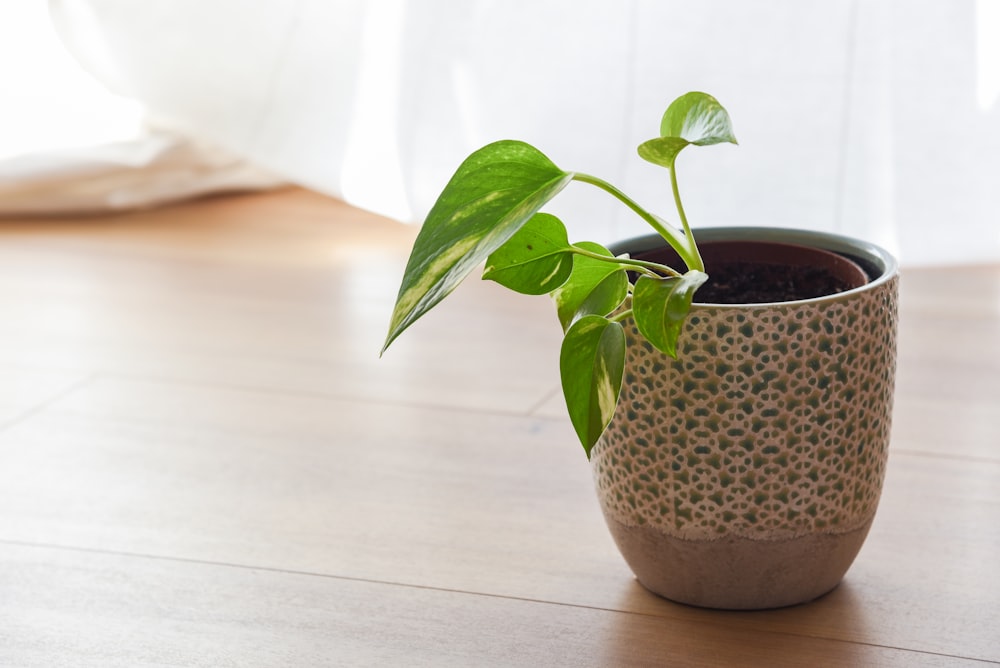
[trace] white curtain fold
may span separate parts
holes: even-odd
[[[22,216],[64,214],[75,215],[145,208],[216,192],[271,188],[283,184],[283,180],[233,155],[168,131],[149,130],[134,139],[88,147],[26,154],[0,162],[0,199],[3,215]]]
[[[251,4],[234,0],[50,0],[51,14],[66,45],[84,66],[113,92],[139,101],[174,135],[213,149],[188,156],[205,166],[189,173],[210,183],[214,166],[234,177],[217,187],[283,178],[403,220],[420,220],[464,155],[492,140],[515,137],[534,144],[565,169],[589,172],[612,181],[669,220],[674,218],[665,174],[636,157],[635,146],[656,134],[660,115],[669,99],[689,90],[710,91],[730,110],[741,145],[687,150],[679,162],[679,176],[689,216],[695,225],[779,225],[839,231],[887,245],[908,265],[1000,260],[1000,229],[994,223],[1000,203],[1000,108],[994,91],[1000,91],[1000,17],[991,0],[866,0],[745,2],[721,0],[693,3],[676,0],[509,0],[262,0]],[[646,231],[639,222],[605,195],[574,184],[551,209],[565,220],[574,240],[608,241]],[[5,182],[15,165],[0,166]]]

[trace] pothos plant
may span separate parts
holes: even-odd
[[[662,352],[676,358],[677,340],[696,291],[709,278],[681,202],[676,173],[676,157],[686,146],[736,143],[728,113],[712,95],[692,91],[671,102],[661,120],[660,135],[641,144],[637,151],[643,159],[668,169],[680,228],[643,208],[618,188],[592,175],[562,170],[537,149],[521,141],[501,140],[472,153],[459,167],[432,207],[415,241],[404,274],[382,353],[400,333],[454,290],[464,278],[485,262],[482,276],[525,295],[551,294],[565,335],[560,354],[561,382],[570,418],[589,458],[591,449],[614,415],[622,383],[626,354],[626,337],[621,323],[631,317],[641,335]],[[566,228],[557,217],[538,211],[574,180],[600,188],[621,201],[660,234],[686,264],[686,271],[613,253],[594,242],[569,243]],[[629,279],[629,271],[638,277],[633,284]]]

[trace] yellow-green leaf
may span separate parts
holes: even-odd
[[[642,158],[652,163],[672,169],[677,156],[682,149],[691,144],[702,146],[726,142],[737,144],[728,112],[713,96],[699,92],[690,92],[674,100],[668,107],[661,120],[660,136],[645,142],[639,146],[638,151]]]
[[[626,342],[624,332],[620,324],[596,315],[587,315],[577,320],[568,330],[563,342],[560,355],[560,368],[563,391],[571,421],[589,458],[591,450],[613,417],[621,388],[626,352]]]
[[[398,335],[451,292],[494,251],[505,243],[534,214],[569,183],[574,174],[561,170],[536,148],[522,142],[505,140],[491,144],[473,153],[462,163],[437,200],[418,234],[405,269],[383,348],[383,352]]]
[[[716,98],[708,94],[699,92],[689,92],[673,101],[668,107],[661,120],[661,137],[677,137],[697,145],[707,145],[725,142],[737,144],[729,114]]]

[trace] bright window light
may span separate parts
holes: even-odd
[[[4,121],[0,126],[0,159],[33,152],[90,146],[134,138],[141,131],[143,112],[141,104],[111,94],[82,69],[63,46],[51,25],[46,3],[39,0],[3,0],[0,4],[0,101]]]
[[[976,56],[977,78],[977,100],[981,110],[988,111],[995,105],[1000,95],[1000,38],[1000,0],[976,0]]]
[[[399,48],[403,26],[404,6],[401,0],[376,0],[368,5],[362,40],[362,52],[359,90],[355,102],[351,133],[344,158],[342,191],[345,201],[399,220],[409,220],[411,215],[400,170],[397,137],[397,96],[399,76]]]

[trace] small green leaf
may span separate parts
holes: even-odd
[[[707,280],[708,276],[703,272],[692,270],[680,277],[654,278],[647,275],[642,276],[637,280],[633,293],[632,307],[634,320],[639,331],[653,346],[676,359],[676,344],[684,322],[690,309],[695,291]]]
[[[573,259],[565,226],[557,217],[545,213],[537,213],[503,245],[487,258],[483,278],[494,281],[517,292],[533,295],[547,294],[565,283],[572,270]]]
[[[713,96],[698,92],[690,92],[674,100],[666,110],[661,121],[660,137],[645,142],[639,146],[638,152],[642,158],[652,163],[672,169],[677,155],[682,149],[691,144],[703,146],[726,142],[737,144],[728,112]]]
[[[627,272],[619,265],[580,255],[574,255],[572,271],[568,280],[553,293],[559,319],[564,331],[568,330],[576,319],[586,314],[605,315],[610,314],[623,302],[627,295],[628,285]],[[580,242],[573,245],[587,251],[611,258],[613,254],[601,245],[591,242]]]
[[[418,233],[406,267],[382,351],[405,329],[450,293],[493,252],[501,246],[533,215],[572,180],[573,174],[561,170],[536,148],[519,141],[499,141],[478,150],[465,160],[445,187]]]
[[[624,331],[620,324],[596,315],[587,315],[576,321],[567,332],[562,345],[560,356],[561,383],[571,420],[589,459],[591,450],[613,417],[621,388],[626,352],[626,343]]]
[[[678,98],[667,108],[661,121],[661,137],[679,137],[693,144],[700,145],[708,145],[724,142],[737,143],[732,128],[731,120],[727,111],[712,95],[699,92],[690,92]]]
[[[585,315],[596,315],[607,316],[613,313],[625,300],[628,294],[628,276],[625,269],[620,269],[605,278],[593,288],[576,310],[573,320],[577,319]]]
[[[649,140],[639,145],[638,150],[640,157],[647,161],[660,166],[672,169],[678,153],[691,143],[683,139],[675,137],[661,137]]]

